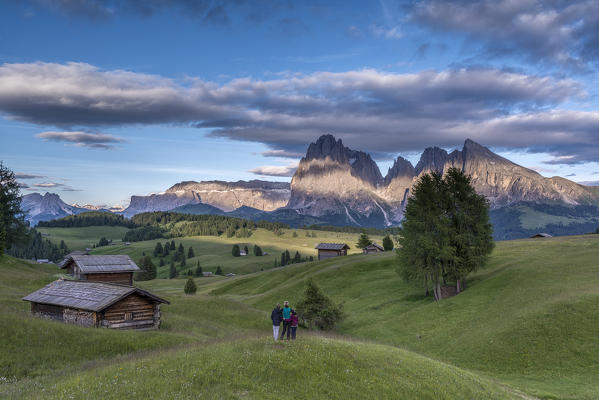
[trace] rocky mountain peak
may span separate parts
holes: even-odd
[[[435,171],[441,173],[443,172],[443,168],[449,157],[447,151],[438,147],[428,147],[423,152],[420,159],[415,168],[416,175],[422,174],[420,173],[430,171]]]
[[[394,162],[393,166],[388,170],[387,174],[384,179],[384,184],[387,185],[395,178],[405,178],[412,179],[416,174],[415,169],[411,163],[407,160],[402,157],[398,156]]]
[[[331,158],[332,160],[340,163],[344,163],[348,162],[349,158],[350,149],[344,146],[341,139],[337,140],[333,135],[327,134],[329,135],[323,135],[315,142],[309,145],[305,158],[306,162],[313,159],[323,159],[327,157]]]

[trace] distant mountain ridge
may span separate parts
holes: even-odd
[[[555,232],[586,232],[596,221],[599,225],[599,187],[584,186],[560,177],[547,178],[532,170],[518,165],[494,153],[487,148],[469,139],[465,141],[461,150],[455,150],[450,153],[438,147],[430,147],[424,150],[416,166],[399,156],[384,177],[370,154],[348,148],[331,135],[324,135],[309,145],[290,183],[258,180],[230,182],[220,181],[185,181],[175,184],[162,193],[131,197],[130,205],[120,213],[128,217],[144,212],[171,210],[184,213],[225,215],[251,219],[284,222],[294,226],[315,224],[346,225],[381,228],[400,224],[413,186],[424,173],[435,171],[443,174],[451,167],[459,168],[472,178],[472,182],[477,192],[486,196],[489,200],[498,238],[520,237],[544,225],[531,224],[531,216],[536,216],[549,224]],[[35,193],[23,197],[23,207],[29,211],[31,222],[57,218],[89,210],[84,208],[70,206],[49,192],[45,196]],[[540,203],[557,207],[537,207]],[[541,218],[542,210],[549,210]]]

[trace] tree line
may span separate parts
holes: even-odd
[[[138,226],[135,223],[121,215],[108,212],[94,211],[90,211],[53,220],[47,221],[42,221],[38,222],[38,227],[56,227],[63,228],[78,227],[101,226],[121,226],[129,228],[134,228]]]

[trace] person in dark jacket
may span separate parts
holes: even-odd
[[[297,314],[295,310],[291,311],[290,325],[291,335],[291,339],[294,340],[296,339],[296,333],[298,325],[299,319]]]
[[[272,310],[271,314],[271,318],[273,325],[273,332],[274,340],[277,341],[278,339],[280,325],[283,319],[283,313],[281,309],[281,305],[277,304],[275,308]]]

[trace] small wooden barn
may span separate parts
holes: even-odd
[[[57,280],[22,299],[31,303],[31,312],[35,315],[64,322],[93,327],[103,327],[119,329],[154,329],[159,327],[161,318],[160,307],[161,303],[169,304],[169,302],[144,290],[129,286],[109,283],[69,280]]]
[[[347,251],[350,247],[344,243],[320,243],[314,248],[318,250],[318,260],[320,260],[340,256],[347,256]]]
[[[363,254],[368,254],[375,253],[384,252],[384,248],[374,242],[369,245],[363,248]]]
[[[71,254],[61,263],[60,267],[67,270],[67,273],[76,279],[94,282],[106,282],[117,283],[131,286],[133,283],[133,273],[140,270],[138,266],[126,255],[99,255]]]
[[[548,238],[553,236],[547,233],[537,233],[529,237],[532,238]]]

